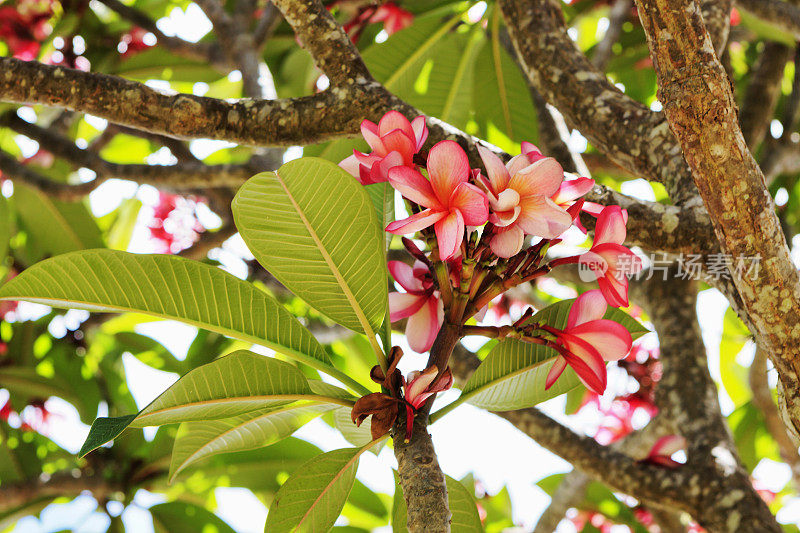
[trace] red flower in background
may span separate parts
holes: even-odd
[[[10,53],[13,57],[27,61],[35,60],[41,48],[41,42],[45,40],[51,31],[48,21],[53,16],[53,3],[47,0],[40,2],[27,0],[19,2],[14,6],[8,6],[0,7],[0,40],[4,41],[8,47]]]
[[[151,47],[151,45],[145,43],[143,38],[147,35],[148,31],[139,27],[133,27],[126,33],[121,36],[119,49],[123,57],[129,57],[147,49]]]
[[[148,226],[152,238],[158,246],[158,253],[177,253],[189,247],[199,238],[199,234],[205,230],[197,219],[195,211],[196,201],[176,195],[159,192],[159,202],[153,209],[153,217]]]
[[[348,34],[353,42],[357,42],[365,27],[369,24],[383,22],[386,33],[390,35],[407,27],[413,23],[414,17],[413,13],[403,9],[394,2],[390,1],[378,6],[372,5],[366,5],[359,7],[351,17],[349,21],[343,24],[343,28]],[[345,3],[339,2],[335,2],[327,8],[339,7],[352,13],[354,12],[347,7]]]

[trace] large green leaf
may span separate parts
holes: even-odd
[[[314,393],[304,375],[293,365],[279,360],[245,351],[237,351],[189,372],[137,414],[113,419],[99,419],[93,424],[88,437],[79,454],[83,455],[112,439],[128,426],[141,427],[191,421],[223,419],[273,406],[286,405],[298,400],[306,400],[352,406],[352,402],[335,397],[321,396]]]
[[[461,32],[456,29],[461,16],[457,14],[443,23],[442,13],[421,17],[411,26],[394,34],[384,42],[372,45],[363,54],[364,59],[374,76],[393,92],[427,114],[437,117],[461,128],[466,127],[472,107],[473,77],[476,56],[481,40],[478,28],[471,32]]]
[[[233,211],[240,234],[258,261],[282,283],[321,312],[347,327],[365,333],[371,340],[382,324],[388,292],[387,277],[382,248],[383,239],[370,196],[356,180],[335,164],[318,158],[302,158],[283,165],[278,171],[259,174],[250,179],[239,191],[233,203]]]
[[[330,404],[293,403],[289,405],[259,410],[232,417],[219,420],[188,422],[182,424],[175,439],[170,468],[170,479],[174,479],[176,474],[191,464],[206,457],[217,454],[249,450],[269,445],[288,436],[314,418],[333,408]]]
[[[509,410],[520,409],[532,406],[555,397],[570,390],[579,384],[577,376],[571,368],[567,368],[562,375],[549,390],[545,390],[545,380],[551,365],[558,354],[551,348],[514,339],[507,339],[498,343],[466,383],[462,393],[463,399],[476,406],[491,410]],[[529,321],[534,322],[545,323],[556,328],[565,328],[570,308],[575,300],[570,298],[552,305],[535,314]],[[604,318],[619,322],[629,330],[635,339],[648,330],[621,310],[610,307]]]
[[[446,475],[446,483],[448,494],[449,507],[451,512],[451,531],[462,533],[483,533],[483,529],[474,497],[461,482]]]
[[[481,129],[481,133],[488,141],[501,144],[503,148],[510,149],[519,148],[505,144],[502,137],[498,137],[496,132],[500,132],[503,136],[516,143],[527,141],[535,142],[538,138],[537,123],[537,114],[531,96],[529,87],[515,62],[502,45],[498,34],[499,10],[495,8],[492,18],[492,37],[486,41],[477,58],[474,79],[473,106],[475,110],[475,119]]]
[[[113,312],[138,312],[161,318],[176,320],[273,349],[329,374],[363,392],[364,388],[332,367],[328,356],[322,347],[300,323],[274,299],[251,284],[212,266],[171,255],[142,255],[110,250],[86,250],[48,259],[27,269],[0,289],[0,300],[25,300],[58,307]]]
[[[237,533],[227,523],[203,507],[191,503],[179,501],[174,501],[153,506],[149,510],[153,518],[154,529],[155,533],[196,533],[200,532],[217,533]]]
[[[77,250],[103,247],[104,245],[99,229],[85,205],[79,202],[63,202],[52,199],[40,191],[18,183],[14,190],[14,204],[21,223],[29,236],[29,245],[38,252],[33,254],[36,258],[46,255],[57,255]]]
[[[327,532],[334,524],[345,504],[354,482],[359,459],[367,447],[334,450],[313,458],[297,470],[284,484],[278,492],[270,508],[265,527],[265,533],[300,532]]]
[[[391,516],[391,524],[393,533],[404,533],[408,531],[407,526],[407,505],[404,496],[402,486],[397,471],[393,470],[395,482],[395,490],[393,498],[393,504]]]

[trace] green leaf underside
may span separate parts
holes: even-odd
[[[465,385],[462,394],[468,403],[490,410],[510,410],[526,408],[553,398],[570,390],[581,383],[572,368],[567,368],[562,375],[549,390],[545,390],[546,377],[557,354],[555,350],[541,345],[529,343],[514,339],[505,339],[496,345]],[[566,326],[569,311],[575,299],[569,299],[552,305],[535,314],[529,321],[549,324],[558,329]],[[615,320],[630,330],[634,339],[646,333],[647,329],[621,310],[610,307],[604,318]]]
[[[334,163],[316,158],[303,158],[285,164],[278,171],[259,174],[250,179],[239,191],[233,203],[236,224],[244,240],[257,260],[284,285],[321,312],[342,325],[372,337],[382,324],[388,290],[382,243],[384,239],[369,195],[357,181]]]
[[[314,418],[335,407],[329,404],[294,404],[255,411],[229,418],[219,420],[188,422],[182,423],[173,447],[169,477],[172,481],[176,474],[191,464],[207,457],[221,453],[227,453],[250,450],[267,446],[288,436]]]
[[[345,504],[354,482],[360,455],[366,451],[366,447],[334,450],[315,457],[299,468],[283,485],[278,492],[270,508],[265,527],[265,533],[304,532],[319,532],[328,531],[334,524]]]
[[[128,426],[139,427],[184,422],[230,418],[269,407],[273,408],[302,400],[338,405],[352,405],[352,401],[343,399],[341,394],[332,397],[315,394],[304,375],[293,365],[268,357],[245,351],[237,351],[193,370],[184,376],[136,415],[129,415],[124,417],[99,419],[93,424],[86,442],[79,453],[83,455],[114,438]]]
[[[324,371],[331,366],[325,351],[307,330],[275,300],[249,283],[213,266],[171,255],[134,254],[111,250],[86,250],[63,255],[43,261],[27,269],[0,289],[0,300],[24,300],[62,308],[75,308],[103,312],[135,312],[179,321],[273,349]]]
[[[474,497],[464,485],[459,481],[446,475],[446,483],[450,510],[452,514],[451,521],[451,531],[461,533],[478,533],[484,531],[481,522],[476,503]]]

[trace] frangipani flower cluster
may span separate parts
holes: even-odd
[[[482,168],[473,168],[463,146],[451,140],[440,141],[425,151],[428,134],[424,116],[411,120],[392,110],[376,124],[365,120],[360,129],[372,152],[355,152],[339,164],[364,185],[387,182],[405,199],[409,216],[389,223],[385,229],[391,234],[409,236],[402,241],[416,262],[389,261],[388,268],[400,291],[390,294],[390,319],[395,322],[406,319],[405,334],[411,350],[421,353],[431,350],[444,324],[454,325],[461,333],[472,327],[479,333],[500,338],[509,335],[553,348],[557,353],[545,386],[549,389],[569,364],[589,389],[601,394],[607,384],[605,362],[623,359],[631,349],[632,335],[619,323],[603,318],[608,307],[628,306],[626,275],[641,267],[638,258],[625,246],[627,213],[619,207],[585,203],[582,197],[594,187],[593,179],[582,177],[568,180],[556,159],[544,156],[533,143],[521,143],[522,153],[505,162],[486,146],[474,147]],[[523,320],[498,328],[465,325],[470,318],[482,315],[490,302],[515,286],[535,280],[557,266],[578,263],[599,286],[583,294],[573,303],[566,326],[562,330],[543,323],[533,328]],[[594,243],[585,253],[546,262],[545,254],[574,225],[586,233],[579,220],[581,210],[597,218]],[[411,407],[410,416],[438,391],[428,391],[429,382],[423,389],[431,395],[417,394],[417,380],[439,375],[447,360],[435,364],[433,353],[426,368],[409,380],[404,397],[395,389],[392,398]]]

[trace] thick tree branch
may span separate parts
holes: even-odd
[[[792,474],[792,480],[796,490],[800,490],[800,454],[798,454],[798,448],[792,441],[781,419],[780,414],[771,393],[768,381],[768,356],[763,350],[757,349],[749,373],[749,382],[753,397],[753,403],[762,413],[766,428],[777,444],[781,458],[790,467]]]
[[[707,368],[706,352],[695,313],[696,297],[695,283],[676,277],[673,269],[666,281],[653,278],[642,285],[642,303],[650,315],[659,337],[660,352],[663,374],[656,390],[656,399],[660,415],[666,416],[687,440],[689,448],[687,466],[710,481],[707,487],[693,493],[694,516],[706,529],[733,533],[741,531],[780,531],[779,527],[765,503],[751,485],[749,474],[742,466],[735,446],[719,407],[718,392]]]
[[[735,258],[756,257],[760,258],[760,270],[757,277],[742,271],[733,273],[733,281],[741,297],[759,342],[770,353],[781,380],[791,426],[795,434],[800,434],[800,279],[794,266],[771,198],[765,188],[764,176],[748,150],[738,124],[736,106],[727,76],[716,56],[696,5],[689,0],[637,0],[659,79],[659,94],[673,130],[681,142],[685,156],[692,167],[695,181],[708,209],[723,251]]]
[[[702,15],[718,56],[721,56],[727,44],[730,25],[730,17],[733,0],[701,0],[700,5]]]
[[[765,137],[774,112],[774,108],[779,96],[786,64],[791,57],[793,50],[782,43],[766,42],[757,62],[751,74],[751,80],[744,97],[740,119],[742,133],[749,148],[754,151]]]
[[[168,95],[157,91],[143,84],[104,74],[85,72],[4,57],[0,59],[0,101],[28,104],[44,104],[92,114],[116,123],[147,131],[185,139],[204,138],[226,140],[245,145],[262,146],[288,146],[321,142],[357,132],[363,117],[380,115],[386,103],[374,93],[368,93],[360,87],[351,87],[351,92],[334,94],[328,91],[302,98],[269,100],[243,100],[232,102],[185,94]]]
[[[264,96],[259,79],[259,65],[260,61],[257,54],[257,49],[252,36],[243,26],[239,24],[239,20],[228,15],[222,3],[218,0],[196,0],[198,4],[212,23],[214,27],[214,31],[220,43],[222,49],[226,51],[233,65],[237,65],[242,75],[244,95],[251,98],[260,98]]]
[[[346,33],[320,1],[316,0],[274,0],[275,5],[282,11],[284,17],[294,30],[304,48],[308,50],[318,67],[335,86],[344,87],[365,83],[373,80],[358,50]]]
[[[56,473],[46,481],[34,480],[24,482],[4,484],[0,488],[0,512],[10,511],[39,498],[52,497],[76,496],[85,491],[90,492],[95,498],[100,499],[124,490],[125,486],[117,481],[111,481],[101,472],[90,474],[81,473],[75,477],[71,472]]]
[[[736,6],[757,17],[773,25],[783,31],[792,35],[795,40],[800,40],[800,6],[779,0],[736,0]]]
[[[607,80],[576,47],[566,30],[560,4],[557,0],[501,0],[500,6],[519,57],[529,80],[545,98],[562,113],[570,126],[579,130],[591,143],[617,163],[638,176],[659,181],[665,184],[674,202],[685,200],[693,194],[691,188],[683,191],[677,186],[682,183],[691,184],[690,172],[680,153],[680,147],[669,130],[664,116],[629,98]]]
[[[596,45],[590,62],[600,71],[604,71],[607,64],[612,55],[613,47],[617,42],[621,34],[623,24],[630,18],[633,5],[633,0],[616,0],[611,4],[611,8],[608,15],[608,26],[602,40]]]

